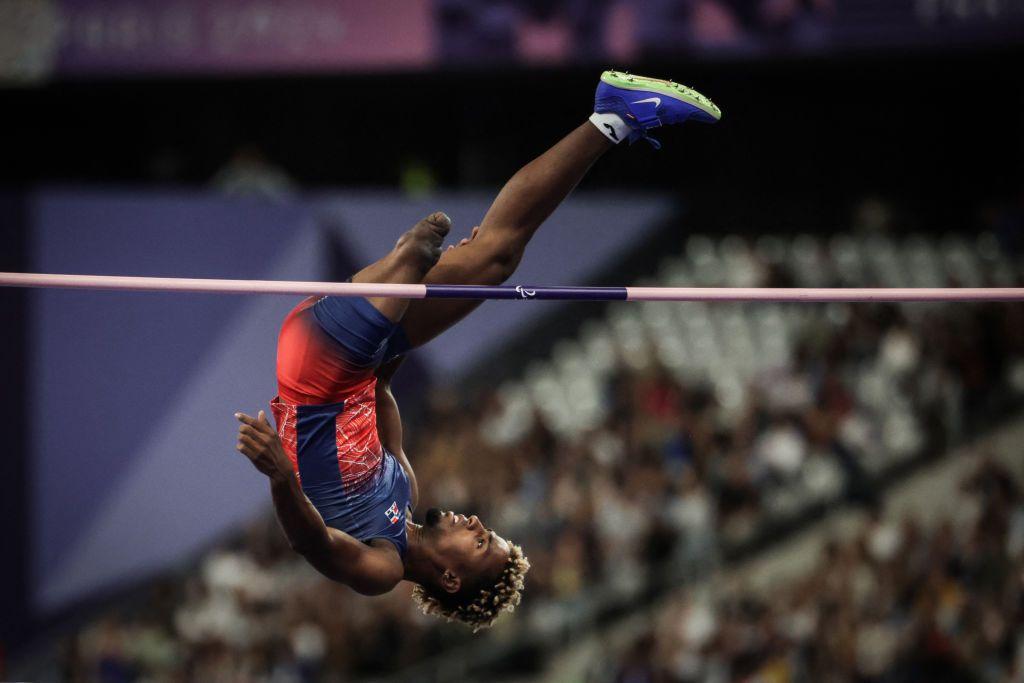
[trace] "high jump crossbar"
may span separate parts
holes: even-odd
[[[133,291],[160,291],[206,293],[317,295],[418,299],[432,298],[513,300],[668,301],[793,302],[910,302],[941,301],[1024,301],[1024,288],[722,288],[700,287],[595,287],[507,285],[499,286],[401,284],[147,277],[0,272],[0,286],[14,287]]]

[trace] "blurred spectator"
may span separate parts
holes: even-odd
[[[638,53],[647,58],[663,58],[709,50],[741,52],[827,48],[835,9],[833,0],[560,0],[555,2],[532,0],[503,0],[499,2],[481,2],[477,0],[443,0],[436,11],[442,58],[449,63],[461,65],[498,62],[599,63],[612,58],[634,58]]]
[[[227,162],[210,181],[210,185],[221,193],[230,196],[256,198],[282,202],[292,196],[296,189],[293,181],[284,170],[269,160],[263,150],[257,146],[249,144],[241,146],[235,151]]]
[[[611,668],[624,672],[639,672],[648,679],[671,682],[748,680],[759,681],[1019,681],[1024,668],[1024,557],[1019,539],[1024,503],[1018,482],[997,462],[988,459],[964,484],[969,500],[961,502],[960,510],[976,506],[978,515],[959,513],[927,531],[912,518],[885,520],[875,514],[850,541],[828,543],[815,570],[768,595],[739,589],[710,602],[683,595],[661,609],[656,631],[639,635]]]

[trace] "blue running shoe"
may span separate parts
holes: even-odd
[[[639,139],[645,139],[657,150],[661,144],[647,134],[648,130],[661,126],[679,124],[691,120],[707,123],[714,123],[721,119],[721,110],[705,96],[690,88],[673,82],[610,70],[601,75],[595,98],[595,113],[612,113],[618,115],[632,130],[627,139],[632,143]]]

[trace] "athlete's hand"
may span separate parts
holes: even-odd
[[[284,450],[277,433],[269,423],[264,412],[260,411],[256,419],[244,413],[236,413],[235,417],[240,421],[237,449],[247,457],[259,471],[271,478],[276,478],[293,476],[292,465]]]

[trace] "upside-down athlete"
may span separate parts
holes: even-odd
[[[402,425],[389,382],[404,352],[436,337],[480,305],[478,300],[417,300],[326,297],[305,299],[285,319],[279,337],[277,356],[278,396],[270,403],[278,428],[272,428],[261,410],[256,418],[239,413],[239,448],[269,480],[276,513],[292,547],[324,575],[369,596],[388,592],[404,579],[414,583],[414,596],[424,612],[467,623],[474,631],[490,626],[503,609],[511,611],[518,603],[529,563],[519,547],[492,531],[477,517],[429,509],[421,526],[410,519],[418,497],[416,477],[402,446]],[[600,77],[593,116],[542,155],[518,171],[506,184],[472,235],[442,252],[442,243],[452,224],[441,211],[423,219],[402,236],[388,255],[354,275],[353,282],[499,285],[512,275],[535,231],[574,188],[595,161],[619,141],[644,139],[660,147],[647,133],[652,128],[691,121],[716,122],[721,111],[699,92],[671,82],[608,71]]]

